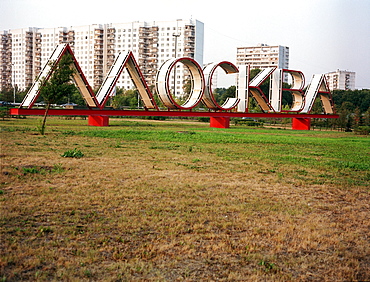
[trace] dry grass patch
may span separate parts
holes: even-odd
[[[322,280],[334,281],[370,279],[369,204],[369,170],[365,163],[369,160],[368,139],[344,133],[298,132],[271,130],[251,130],[235,127],[228,130],[216,130],[200,124],[113,121],[110,128],[87,128],[81,120],[66,121],[53,118],[45,136],[35,135],[32,129],[32,119],[9,121],[2,132],[2,163],[0,197],[0,221],[1,229],[0,254],[1,279],[8,281],[31,280],[100,280],[111,281],[144,280],[166,281],[181,280],[248,280],[291,281]],[[76,148],[85,154],[82,158],[62,158],[62,153]],[[336,151],[352,143],[358,149]],[[24,167],[41,173],[23,172]]]

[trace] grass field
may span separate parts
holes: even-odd
[[[88,127],[86,120],[66,120],[49,116],[45,137],[37,134],[38,117],[23,119],[12,119],[1,123],[0,246],[0,281],[38,280],[43,281],[183,281],[362,281],[370,279],[370,138],[349,133],[324,131],[296,131],[280,129],[251,129],[241,126],[233,126],[228,129],[215,129],[204,123],[138,121],[126,119],[111,119],[109,127]]]

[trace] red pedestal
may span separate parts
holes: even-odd
[[[88,118],[88,125],[93,126],[109,126],[109,116],[93,116],[89,115]]]
[[[219,128],[229,128],[230,126],[230,118],[228,117],[210,117],[210,127]]]
[[[310,118],[292,118],[292,129],[295,130],[310,130],[311,120]]]

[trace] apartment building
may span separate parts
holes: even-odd
[[[237,65],[250,65],[251,69],[264,69],[270,67],[275,67],[283,69],[289,69],[289,47],[277,45],[273,46],[270,46],[266,44],[258,44],[257,46],[245,47],[237,47],[237,57],[236,61]],[[283,81],[287,82],[287,77],[285,77]]]
[[[174,21],[166,21],[147,23],[149,22],[136,22],[116,24],[110,24],[105,28],[111,32],[107,42],[112,45],[107,47],[108,65],[111,64],[111,60],[121,52],[132,51],[137,60],[148,85],[154,85],[156,74],[161,65],[168,59],[176,57],[190,57],[196,60],[202,67],[203,63],[204,27],[202,22],[195,20],[178,20]],[[176,67],[176,87],[175,96],[181,96],[183,92],[183,87],[188,77],[188,72],[181,64]],[[117,84],[118,87],[122,87],[128,89],[132,87],[131,79],[125,71],[121,76]]]
[[[0,32],[0,91],[4,89],[10,88],[12,87],[11,74],[12,69],[11,66],[11,37],[9,36],[7,31],[2,31],[4,32]]]
[[[338,70],[325,74],[328,84],[330,90],[355,90],[355,72],[339,70],[338,68]]]
[[[32,84],[37,75],[52,53],[56,45],[60,43],[69,43],[90,85],[95,89],[99,88],[115,59],[120,52],[132,51],[149,86],[154,84],[157,71],[163,62],[174,57],[192,57],[203,66],[204,23],[196,20],[174,20],[176,21],[136,22],[109,24],[99,24],[80,26],[49,28],[31,28],[5,31],[1,33],[0,58],[1,80],[0,89],[15,85],[19,89],[24,89]],[[176,95],[181,96],[183,92],[183,86],[189,76],[186,70],[180,64],[176,69]],[[124,71],[116,86],[131,89],[133,85],[128,74]]]
[[[24,29],[19,29],[8,31],[4,31],[1,33],[0,56],[0,68],[1,72],[0,87],[1,90],[6,89],[15,85],[17,89],[24,89],[28,85],[32,84],[36,76],[40,70],[40,63],[38,59],[39,54],[37,53],[39,41],[39,35],[37,32],[38,28],[28,28]]]

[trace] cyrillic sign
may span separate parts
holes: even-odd
[[[278,113],[282,111],[282,91],[289,91],[293,97],[293,104],[289,112],[309,113],[318,95],[322,102],[323,109],[326,114],[334,113],[333,103],[329,89],[324,75],[314,75],[313,79],[305,92],[303,91],[305,79],[302,72],[284,69],[266,68],[250,81],[248,66],[236,66],[229,62],[225,61],[208,65],[203,69],[196,61],[190,58],[175,58],[167,61],[160,67],[156,79],[156,91],[164,106],[170,109],[188,110],[193,108],[201,102],[210,110],[223,111],[229,111],[234,109],[239,112],[248,112],[248,100],[250,96],[254,98],[263,111]],[[135,86],[139,93],[145,109],[159,109],[149,88],[143,76],[132,52],[125,54],[120,53],[108,73],[101,87],[96,95],[90,86],[68,44],[60,44],[55,49],[49,60],[22,102],[21,107],[31,108],[37,99],[43,81],[47,81],[52,74],[53,64],[57,64],[63,55],[70,54],[74,60],[71,67],[75,69],[73,79],[77,87],[90,108],[103,108],[113,90],[124,68],[127,70]],[[217,103],[212,91],[212,84],[213,76],[217,68],[223,69],[227,74],[232,73],[238,74],[237,97],[228,99],[222,106]],[[172,96],[170,89],[170,82],[171,70],[179,63],[185,64],[192,79],[191,90],[188,100],[182,105],[178,104]],[[270,86],[269,99],[261,89],[261,84],[270,77]],[[286,74],[292,76],[292,86],[288,89],[283,88],[283,78]]]

